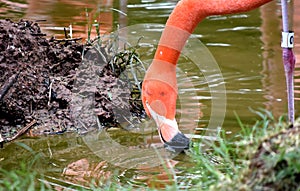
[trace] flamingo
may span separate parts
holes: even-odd
[[[160,138],[165,147],[174,151],[180,151],[189,148],[190,141],[179,129],[175,118],[176,110],[177,89],[176,72],[176,65],[181,52],[187,40],[199,22],[208,16],[213,15],[221,15],[245,12],[256,8],[271,1],[272,0],[180,0],[167,20],[165,28],[161,36],[154,58],[145,75],[142,87],[142,100],[144,108],[147,114],[155,120],[158,130]]]

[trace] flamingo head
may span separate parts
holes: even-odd
[[[167,83],[159,80],[151,79],[149,80],[144,80],[142,90],[142,99],[143,105],[147,114],[155,120],[161,140],[168,149],[174,151],[181,151],[189,147],[189,139],[183,134],[179,131],[177,123],[175,117],[176,111],[176,107],[177,91],[171,86]]]

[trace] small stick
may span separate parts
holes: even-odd
[[[0,148],[3,148],[4,140],[0,131]]]
[[[50,157],[50,160],[53,156],[52,152],[49,141],[47,141],[48,149]]]
[[[61,42],[65,42],[74,41],[82,40],[82,37],[79,37],[77,38],[63,39],[53,39],[53,41]]]
[[[64,28],[64,32],[66,40],[68,37],[67,32],[65,26]]]
[[[21,129],[17,134],[10,138],[6,138],[5,142],[13,141],[14,140],[26,132],[29,128],[33,126],[37,121],[34,119],[34,120]]]
[[[35,22],[44,22],[48,20],[43,19],[37,19],[39,20],[35,20]]]
[[[72,29],[72,25],[70,23],[69,28],[70,33],[69,34],[69,38],[71,38],[72,40],[73,36],[72,38],[73,34],[71,33],[73,33]]]
[[[33,36],[48,36],[44,33],[29,33]]]
[[[79,122],[87,132],[88,129],[85,125],[81,120],[78,120]]]
[[[16,73],[18,74],[13,74],[4,84],[0,89],[0,101],[2,100],[5,95],[15,82],[17,79],[20,72]]]
[[[50,84],[49,89],[48,102],[48,106],[50,106],[51,101],[52,87],[54,80],[55,79],[52,79]]]

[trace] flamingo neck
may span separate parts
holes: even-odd
[[[166,24],[165,30],[163,31],[157,50],[155,54],[154,59],[164,61],[176,65],[181,52],[186,42],[190,35],[194,30],[199,22],[200,22],[205,18],[210,15],[220,15],[236,13],[248,11],[256,8],[272,0],[180,0],[177,5],[171,14]]]

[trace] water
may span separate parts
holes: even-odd
[[[281,22],[280,17],[280,7],[275,1],[256,10],[240,14],[224,16],[212,16],[200,23],[194,32],[195,43],[200,39],[202,43],[188,45],[185,50],[200,55],[199,51],[207,49],[213,57],[208,53],[198,58],[203,62],[209,62],[214,58],[221,73],[208,71],[203,66],[200,71],[198,65],[193,62],[188,54],[181,57],[178,66],[179,97],[177,115],[182,131],[192,136],[195,128],[206,129],[211,118],[218,120],[222,117],[223,111],[222,104],[226,103],[226,111],[222,129],[228,134],[233,134],[240,130],[235,113],[246,124],[253,124],[258,117],[252,110],[265,109],[270,111],[277,117],[287,113],[287,104],[285,80],[281,58],[280,37]],[[73,173],[78,172],[84,173],[89,172],[98,176],[108,177],[117,170],[119,174],[118,178],[121,183],[137,186],[150,184],[154,174],[159,174],[158,179],[163,182],[168,180],[165,170],[159,167],[149,167],[150,163],[142,162],[147,157],[155,156],[154,150],[149,149],[155,140],[159,142],[157,135],[150,133],[137,133],[116,129],[110,131],[106,134],[95,134],[91,137],[71,134],[59,136],[37,137],[38,138],[27,137],[5,145],[0,154],[2,168],[12,169],[21,160],[32,160],[33,155],[16,144],[23,143],[32,148],[34,152],[43,153],[46,162],[40,162],[38,169],[47,174],[47,180],[60,185],[77,184],[84,185],[84,182],[79,175],[63,175],[63,169],[68,166],[74,169]],[[141,41],[146,45],[143,61],[150,60],[154,52],[153,44],[157,43],[159,35],[168,16],[178,1],[143,0],[113,1],[106,0],[96,1],[91,0],[83,2],[74,0],[54,1],[11,1],[5,0],[0,3],[0,17],[16,20],[23,18],[34,20],[47,20],[40,22],[42,29],[49,36],[64,37],[63,28],[72,24],[73,32],[73,37],[82,37],[86,40],[88,31],[87,23],[100,18],[100,32],[104,34],[126,26],[134,26],[138,24],[144,24],[152,29],[146,33],[152,35],[150,40]],[[300,2],[294,1],[295,54],[297,59],[295,77],[295,98],[296,118],[300,101],[299,46],[300,23],[299,25]],[[178,180],[182,182],[182,187],[190,186],[190,183],[184,182],[184,177],[198,177],[185,170],[178,170],[190,168],[193,164],[190,158],[184,155],[172,156],[159,149],[160,154],[170,158],[168,165],[176,170]],[[217,95],[226,95],[226,97],[214,97],[217,103],[212,117],[212,90],[213,87],[221,88]],[[138,32],[146,27],[133,28],[129,31]],[[141,164],[130,168],[123,168],[128,165]],[[216,132],[216,126],[207,132]],[[110,149],[105,150],[101,145],[105,145]],[[93,29],[92,36],[97,35]],[[100,9],[100,16],[96,15]],[[222,90],[223,84],[227,88]],[[155,184],[159,187],[159,180]],[[145,151],[149,154],[144,157]],[[13,155],[15,160],[10,160]],[[154,157],[154,161],[160,160]]]

